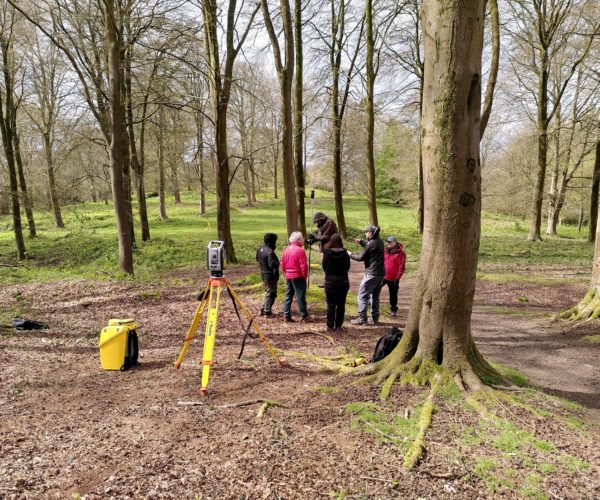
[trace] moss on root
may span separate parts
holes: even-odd
[[[570,309],[559,314],[559,317],[568,319],[572,321],[591,320],[600,318],[600,292],[599,287],[593,286],[588,291],[582,300],[577,305]]]

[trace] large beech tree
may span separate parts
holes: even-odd
[[[396,349],[383,361],[364,371],[375,372],[378,380],[383,383],[382,398],[387,397],[394,381],[401,376],[413,377],[418,382],[432,384],[432,395],[440,379],[436,365],[440,363],[444,374],[454,376],[458,386],[467,391],[477,391],[485,387],[481,378],[484,374],[502,380],[476,349],[471,330],[471,319],[480,237],[481,204],[480,139],[482,50],[485,3],[479,0],[452,1],[448,0],[424,0],[422,11],[425,48],[425,70],[422,123],[425,206],[425,228],[418,274],[404,336]],[[423,449],[422,442],[405,455],[405,465],[412,466],[420,457]],[[423,407],[423,412],[432,412],[432,403]]]

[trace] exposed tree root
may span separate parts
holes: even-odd
[[[568,319],[572,321],[591,320],[596,319],[600,317],[600,292],[599,287],[592,286],[584,297],[577,305],[570,309],[559,314],[559,317]]]
[[[425,433],[430,426],[434,407],[433,401],[438,388],[442,380],[442,378],[438,372],[434,376],[434,380],[429,394],[421,410],[419,421],[419,426],[417,435],[412,445],[404,457],[403,464],[405,468],[410,469],[416,465],[421,458],[425,449]]]
[[[334,357],[321,356],[295,351],[287,351],[283,353],[285,357],[295,358],[313,362],[318,364],[323,370],[328,372],[345,374],[346,373],[351,373],[356,369],[352,367],[352,363],[355,359],[355,357],[350,355],[344,356],[332,356]]]
[[[287,406],[283,404],[273,400],[263,400],[263,403],[259,409],[256,416],[256,419],[262,419],[267,409],[272,406],[287,408]]]

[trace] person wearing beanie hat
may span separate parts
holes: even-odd
[[[274,233],[266,233],[264,236],[264,244],[257,249],[256,259],[259,263],[262,278],[265,288],[265,293],[263,302],[261,307],[260,316],[272,317],[272,307],[277,296],[277,287],[279,276],[279,260],[275,252],[278,235]]]
[[[379,298],[385,276],[384,255],[384,244],[379,236],[380,228],[372,225],[365,226],[365,234],[368,240],[355,239],[356,243],[360,244],[363,249],[359,255],[348,251],[350,258],[355,261],[364,262],[365,268],[365,274],[360,284],[358,294],[358,317],[350,322],[353,324],[360,325],[367,324],[367,310],[370,302],[371,304],[371,313],[373,324],[377,325],[379,321]]]
[[[384,254],[385,274],[384,285],[387,285],[389,291],[390,311],[392,317],[397,317],[398,303],[398,295],[399,281],[403,274],[405,269],[406,255],[403,249],[403,245],[397,241],[396,236],[389,236],[387,239],[387,247]]]
[[[322,253],[329,248],[329,243],[332,236],[337,233],[337,227],[334,221],[322,212],[316,212],[313,218],[313,222],[317,225],[317,234],[308,234],[307,242],[311,245],[316,242],[319,242],[320,253]]]

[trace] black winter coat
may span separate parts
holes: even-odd
[[[350,268],[350,258],[347,253],[346,249],[335,248],[326,250],[323,256],[322,265],[325,275],[324,285],[326,288],[343,285],[349,285],[348,271]]]
[[[384,253],[385,249],[383,240],[379,236],[379,230],[367,241],[361,240],[360,245],[364,248],[360,254],[351,254],[350,258],[353,260],[364,262],[365,268],[365,274],[377,276],[385,276],[385,272]]]
[[[279,277],[279,260],[273,249],[266,244],[265,244],[258,248],[256,255],[256,259],[259,263],[260,270],[265,281],[278,281]]]

